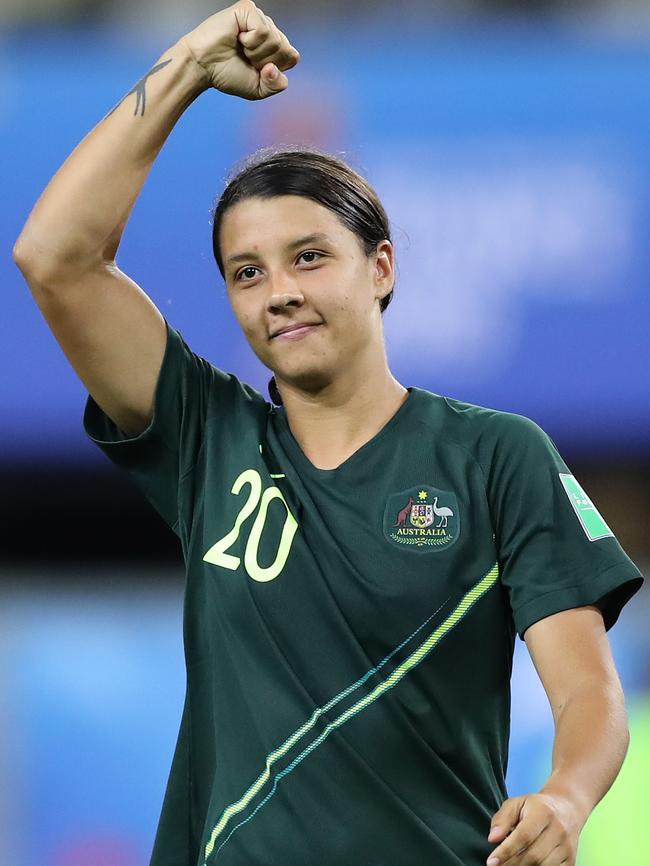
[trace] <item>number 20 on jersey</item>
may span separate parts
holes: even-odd
[[[240,473],[230,491],[236,496],[247,483],[250,487],[249,494],[237,515],[233,526],[228,533],[212,545],[202,558],[206,562],[232,570],[236,570],[240,566],[241,558],[226,551],[236,543],[245,520],[258,509],[246,543],[244,557],[244,568],[250,577],[259,582],[267,582],[276,578],[284,568],[299,524],[291,513],[281,491],[275,485],[262,490],[262,481],[259,471],[249,468]],[[274,561],[266,567],[260,566],[258,559],[259,544],[266,521],[270,502],[277,497],[285,507],[286,514],[276,555]]]

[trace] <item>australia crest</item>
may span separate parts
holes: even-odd
[[[457,499],[454,493],[424,484],[395,493],[389,496],[384,509],[383,526],[384,536],[395,545],[423,551],[441,550],[454,544],[460,534],[460,517]]]

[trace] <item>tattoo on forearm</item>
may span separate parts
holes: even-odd
[[[159,63],[146,73],[137,83],[107,115],[110,116],[129,95],[136,93],[136,103],[134,111],[134,117],[140,108],[140,115],[144,116],[146,105],[146,92],[145,88],[147,79],[167,65],[172,62],[173,57],[168,60]]]

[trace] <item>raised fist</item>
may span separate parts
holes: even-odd
[[[288,79],[284,72],[297,64],[300,58],[299,52],[290,44],[287,38],[276,26],[272,19],[256,6],[253,0],[238,0],[238,2],[211,16],[179,40],[190,52],[205,72],[208,85],[223,92],[250,100],[259,100],[285,90],[288,85]]]

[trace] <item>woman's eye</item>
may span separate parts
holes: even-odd
[[[256,268],[252,266],[248,266],[240,271],[238,275],[237,274],[237,279],[241,279],[243,275],[247,272],[258,270]],[[249,278],[252,279],[254,275],[249,275]]]
[[[315,251],[305,251],[298,257],[301,258],[304,256],[319,256],[323,255]],[[309,263],[313,262],[314,260],[312,259]]]

